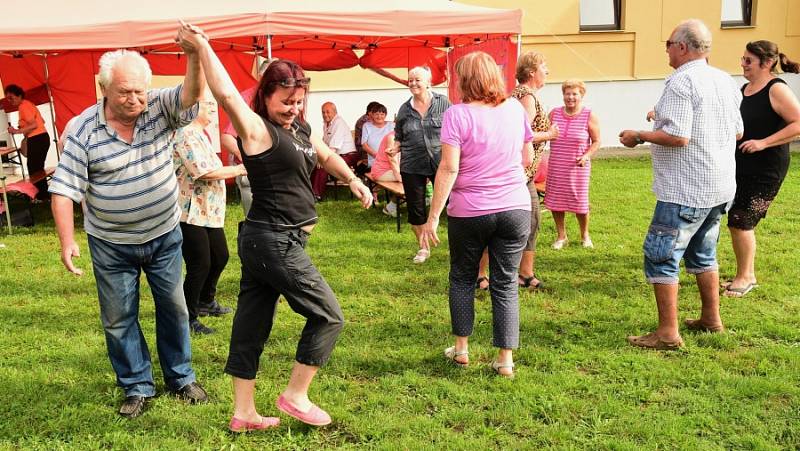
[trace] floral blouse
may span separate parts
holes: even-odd
[[[531,95],[534,101],[536,114],[531,123],[531,128],[533,132],[547,132],[551,126],[549,116],[546,114],[541,102],[530,87],[523,85],[519,85],[512,91],[511,96],[520,100],[526,96]],[[533,154],[531,157],[531,164],[524,171],[529,180],[534,177],[541,157],[545,150],[546,140],[538,143],[533,143]]]
[[[213,150],[209,140],[203,133],[189,127],[184,127],[177,132],[173,145],[173,160],[179,187],[179,205],[181,209],[181,222],[198,226],[212,228],[222,228],[224,224],[226,201],[226,192],[224,180],[197,180],[203,175],[223,167],[221,160]]]

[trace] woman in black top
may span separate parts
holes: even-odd
[[[737,272],[735,278],[724,285],[726,297],[743,297],[757,285],[754,267],[756,244],[754,228],[765,215],[770,204],[777,194],[788,170],[789,162],[789,143],[800,134],[800,103],[788,86],[774,72],[778,62],[784,72],[798,72],[798,65],[779,52],[776,43],[762,40],[748,43],[741,61],[744,76],[749,82],[742,88],[743,98],[740,109],[744,124],[744,136],[737,142],[736,157],[736,173],[737,191],[727,219],[737,263]]]
[[[430,88],[432,76],[430,70],[424,67],[415,67],[409,71],[408,84],[412,97],[399,108],[395,124],[395,140],[394,153],[401,152],[400,169],[408,213],[408,220],[415,234],[416,242],[419,242],[421,227],[427,222],[426,205],[426,187],[429,179],[433,182],[441,157],[441,148],[440,135],[444,111],[451,105],[445,96],[432,92]],[[413,263],[424,263],[430,255],[430,249],[422,246],[413,258]]]
[[[343,160],[328,148],[318,136],[313,135],[303,116],[310,81],[298,65],[286,60],[274,61],[264,72],[253,99],[252,110],[243,100],[200,29],[184,23],[178,35],[182,47],[196,50],[213,95],[228,114],[237,133],[243,160],[252,187],[253,203],[238,237],[239,254],[242,264],[242,276],[236,314],[233,322],[229,356],[224,370],[233,376],[234,411],[229,428],[238,432],[276,427],[279,419],[259,416],[254,401],[255,379],[259,359],[273,323],[278,297],[282,294],[292,309],[307,318],[298,346],[289,384],[275,402],[279,410],[305,423],[320,426],[331,422],[330,416],[310,401],[307,394],[310,384],[318,370],[328,359],[343,324],[343,315],[334,295],[303,249],[317,219],[309,174],[318,163],[329,173],[346,182],[365,208],[372,204],[371,192],[351,171]]]

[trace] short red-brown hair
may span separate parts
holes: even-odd
[[[491,56],[484,52],[476,51],[463,56],[455,63],[455,69],[458,79],[458,85],[463,102],[483,102],[496,106],[506,100],[505,85],[502,73],[499,67]]]

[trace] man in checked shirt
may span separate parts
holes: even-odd
[[[711,33],[703,22],[692,18],[679,24],[665,43],[670,65],[676,70],[665,80],[665,88],[655,108],[654,126],[652,131],[625,130],[620,133],[620,142],[629,148],[650,141],[654,176],[653,187],[657,200],[652,220],[643,246],[645,277],[653,286],[658,309],[659,325],[654,332],[639,336],[628,336],[628,342],[634,346],[663,350],[676,349],[684,345],[678,327],[679,264],[682,257],[687,272],[696,276],[702,303],[700,319],[688,319],[684,322],[686,329],[695,331],[722,332],[724,328],[719,312],[719,279],[716,252],[721,216],[725,214],[735,194],[735,142],[744,130],[739,109],[742,96],[731,75],[708,65],[707,58],[711,49]]]

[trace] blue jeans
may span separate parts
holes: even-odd
[[[155,396],[155,387],[151,367],[150,353],[139,323],[139,299],[140,273],[144,271],[155,302],[156,336],[158,354],[167,389],[176,390],[196,380],[191,364],[191,352],[188,317],[181,280],[182,268],[182,234],[178,226],[170,232],[143,244],[114,244],[90,235],[88,239],[97,286],[100,306],[101,320],[104,328],[109,358],[117,377],[117,384],[124,389],[126,396]]]
[[[694,274],[718,270],[716,255],[716,249],[719,237],[720,219],[726,212],[730,204],[726,203],[710,208],[699,208],[658,201],[653,216],[643,247],[644,253],[644,271],[648,282],[655,284],[677,284],[679,280],[679,262],[683,258],[687,273]]]

